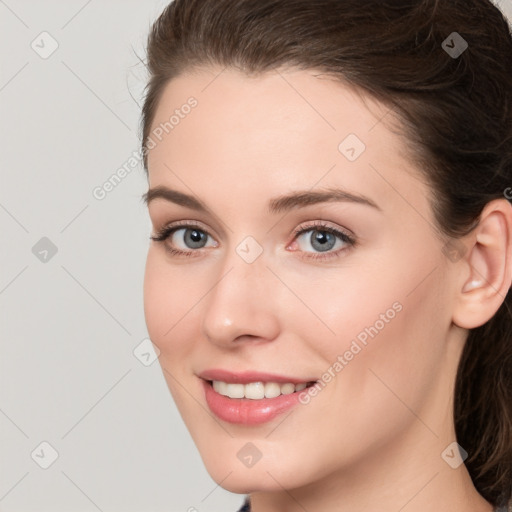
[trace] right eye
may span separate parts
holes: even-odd
[[[203,248],[208,247],[207,243],[210,236],[207,232],[196,225],[190,224],[179,224],[181,225],[168,226],[159,231],[155,236],[151,236],[151,240],[158,242],[166,242],[165,245],[170,254],[191,256],[193,252]],[[215,247],[216,243],[209,245]]]

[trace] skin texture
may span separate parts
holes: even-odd
[[[149,188],[163,185],[198,198],[212,211],[207,214],[157,198],[148,204],[154,234],[171,223],[194,222],[209,236],[204,249],[186,247],[182,229],[163,242],[150,242],[144,284],[145,319],[151,339],[160,351],[159,361],[172,396],[212,478],[233,493],[251,493],[253,511],[363,511],[492,511],[492,507],[477,493],[463,464],[454,470],[440,455],[455,439],[452,415],[455,374],[468,329],[483,323],[496,312],[510,286],[511,208],[506,199],[488,203],[479,228],[462,240],[466,251],[460,259],[445,257],[428,200],[429,191],[406,154],[406,141],[392,129],[388,108],[344,85],[312,71],[284,70],[250,78],[233,69],[211,68],[184,73],[166,86],[152,126],[153,130],[193,95],[199,104],[148,152]],[[218,420],[208,409],[198,374],[206,369],[255,370],[290,375],[306,380],[319,380],[365,328],[373,325],[397,302],[402,308],[307,405],[300,405],[270,422],[259,426],[242,426]],[[267,204],[273,198],[299,190],[324,190],[334,186],[371,199],[380,209],[352,202],[329,202],[299,207],[288,212],[268,213]],[[313,230],[296,237],[293,231],[316,221],[349,232],[356,240],[354,247],[339,240],[327,260],[313,258],[324,255],[310,243]],[[349,161],[337,147],[350,134],[355,134],[367,147],[355,161]],[[264,251],[253,263],[246,263],[235,249],[248,235],[254,238]],[[246,467],[236,455],[247,442],[252,442],[263,456],[253,467]],[[189,257],[168,254],[166,246],[194,253]]]

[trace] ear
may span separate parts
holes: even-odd
[[[457,264],[462,265],[453,314],[453,322],[461,328],[470,329],[478,327],[482,325],[492,318],[504,301],[512,282],[512,206],[506,199],[497,199],[487,203],[480,216],[479,223],[465,239],[467,251],[464,256]]]

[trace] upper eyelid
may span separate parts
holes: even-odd
[[[164,225],[161,231],[166,231],[164,230],[172,229],[176,231],[180,229],[194,228],[198,228],[206,233],[210,236],[213,236],[210,231],[210,229],[203,226],[201,222],[197,221],[178,221]]]
[[[305,231],[317,228],[330,228],[337,231],[352,233],[349,229],[332,225],[331,221],[323,220],[317,220],[313,221],[307,221],[299,227],[293,229],[291,232],[296,233],[299,231]],[[192,228],[197,227],[209,235],[212,236],[210,229],[206,227],[199,221],[189,221],[185,220],[183,221],[176,221],[165,225],[158,231],[163,231],[169,229],[173,229],[177,230],[187,228]]]
[[[294,232],[311,230],[316,228],[320,228],[332,229],[336,231],[346,232],[349,233],[353,233],[349,229],[335,225],[334,226],[332,222],[324,220],[314,220],[316,221],[311,221],[304,223],[301,226],[294,229]]]

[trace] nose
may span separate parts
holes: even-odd
[[[253,263],[247,263],[233,250],[231,256],[227,257],[210,291],[203,301],[202,331],[210,342],[226,348],[239,346],[240,342],[249,340],[270,341],[278,337],[279,329],[278,309],[274,299],[276,298],[276,281],[272,274],[266,267],[263,254]]]

